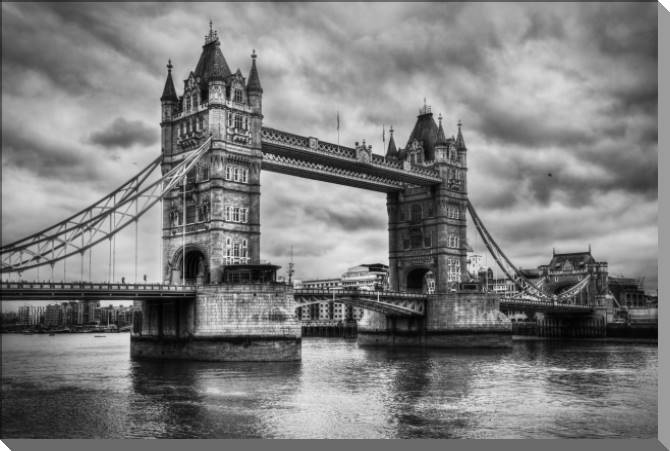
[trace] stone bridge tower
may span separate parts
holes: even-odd
[[[184,82],[183,95],[177,96],[172,77],[172,65],[168,63],[168,74],[161,100],[162,110],[161,128],[162,168],[164,174],[181,161],[186,153],[197,148],[211,136],[211,148],[193,171],[187,175],[185,183],[178,186],[163,200],[163,279],[169,283],[217,283],[221,281],[222,268],[227,264],[258,264],[260,252],[260,175],[261,165],[262,89],[256,64],[256,54],[252,52],[249,76],[245,79],[239,69],[232,73],[220,48],[221,43],[210,22],[210,31],[206,37],[199,60]]]
[[[387,152],[387,158],[400,160],[405,167],[416,166],[432,167],[438,171],[443,181],[440,185],[429,187],[418,187],[388,194],[390,282],[392,290],[407,291],[432,291],[444,293],[457,288],[466,273],[467,257],[466,221],[467,199],[467,152],[459,121],[457,137],[446,138],[440,115],[439,125],[435,123],[430,107],[424,105],[404,149],[397,150],[392,133]],[[426,287],[434,282],[435,286]]]

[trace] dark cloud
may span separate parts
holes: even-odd
[[[386,230],[387,222],[386,218],[375,214],[364,208],[357,208],[350,210],[342,210],[340,202],[331,204],[329,207],[315,206],[307,209],[307,216],[311,219],[322,222],[328,226],[342,229],[347,232],[357,232],[362,230],[373,229],[381,231]]]
[[[14,169],[28,170],[41,177],[48,178],[60,178],[85,182],[90,182],[100,178],[105,173],[96,160],[94,156],[84,154],[74,147],[66,146],[56,142],[50,141],[38,135],[28,133],[28,130],[19,131],[10,126],[3,130],[2,141],[3,174]]]
[[[127,148],[137,144],[148,146],[157,142],[159,138],[159,131],[154,127],[150,127],[143,122],[138,120],[134,121],[129,121],[121,117],[117,117],[109,126],[102,130],[95,132],[90,135],[90,142],[108,148]]]
[[[544,263],[552,246],[585,247],[588,242],[602,245],[612,267],[625,260],[632,270],[654,272],[656,222],[658,157],[657,4],[532,4],[498,5],[482,3],[412,4],[404,3],[306,4],[302,3],[244,4],[24,4],[2,3],[3,150],[3,186],[13,187],[11,200],[3,196],[3,229],[18,233],[27,225],[19,217],[31,215],[26,198],[40,199],[41,220],[60,219],[59,210],[77,208],[74,200],[48,202],[49,195],[62,196],[96,185],[96,196],[136,170],[133,161],[148,161],[158,153],[160,102],[167,58],[172,58],[177,92],[197,62],[210,17],[221,38],[223,52],[231,68],[248,75],[251,49],[256,48],[263,87],[264,125],[336,143],[335,113],[340,111],[342,146],[364,139],[382,154],[381,126],[394,124],[396,144],[404,146],[425,96],[435,112],[443,112],[448,136],[456,132],[455,122],[462,118],[469,151],[469,189],[472,202],[515,260],[530,266]],[[388,243],[384,195],[274,174],[262,175],[262,255],[285,265],[292,244],[300,276],[333,276],[360,262],[386,258]],[[99,148],[121,149],[137,145],[137,152],[106,152]],[[30,183],[32,190],[20,190],[21,183]],[[155,257],[146,266],[158,266]]]

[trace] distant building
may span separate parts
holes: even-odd
[[[340,278],[317,279],[301,281],[295,280],[294,288],[326,290],[351,289],[383,290],[388,288],[388,278],[389,270],[387,265],[379,263],[375,264],[364,264],[349,268]],[[331,301],[325,301],[314,305],[310,305],[298,308],[298,318],[303,321],[343,322],[360,320],[364,314],[364,309]]]
[[[387,265],[381,264],[364,264],[350,268],[341,276],[341,283],[343,288],[362,287],[379,290],[388,289],[388,283],[389,269]]]
[[[648,297],[641,288],[640,281],[632,278],[618,277],[612,277],[610,276],[608,280],[609,289],[617,301],[621,306],[632,307],[646,307],[649,305],[648,301]]]
[[[62,319],[61,306],[58,304],[50,304],[46,306],[45,315],[45,319],[44,323],[46,327],[54,327],[58,326],[62,324]]]
[[[469,274],[470,274],[472,278],[476,278],[482,269],[486,269],[483,265],[483,257],[481,254],[477,254],[473,252],[467,252],[467,270]]]

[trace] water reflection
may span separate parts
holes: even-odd
[[[543,438],[570,437],[653,438],[657,432],[657,347],[638,344],[516,342],[511,350],[435,350],[359,348],[354,340],[309,338],[303,339],[302,362],[280,363],[221,363],[174,361],[130,361],[127,335],[117,334],[101,339],[75,333],[70,336],[2,336],[2,394],[0,436],[19,438],[113,438],[117,437],[200,438],[450,438]]]
[[[276,362],[268,363],[234,362],[138,361],[133,363],[131,375],[133,389],[136,396],[131,410],[134,414],[132,424],[143,424],[142,431],[136,431],[132,435],[180,438],[194,437],[259,438],[264,436],[265,425],[256,412],[283,404],[286,392],[292,393],[296,388],[301,372],[301,362]]]

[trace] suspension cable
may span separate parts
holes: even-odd
[[[94,210],[90,208],[74,216],[80,223],[67,220],[45,230],[54,232],[49,235],[37,233],[16,242],[14,246],[2,246],[2,265],[0,272],[17,272],[62,260],[110,238],[145,213],[174,188],[182,176],[190,170],[209,149],[211,142],[211,136],[198,148],[185,154],[183,159],[158,180],[141,189],[140,182],[144,182],[149,174],[143,171],[134,179],[137,184],[137,190],[127,190],[122,193],[118,190],[104,198],[104,205],[96,205]],[[72,246],[72,239],[86,234],[86,243],[84,247]],[[104,231],[99,225],[106,220],[110,221],[110,231]],[[143,204],[137,207],[137,215],[130,214],[130,207],[139,202]],[[51,258],[44,259],[45,248],[51,244]],[[29,251],[30,257],[21,256],[20,252],[25,249]],[[69,251],[64,247],[65,237],[69,242]],[[113,220],[119,215],[119,221]]]

